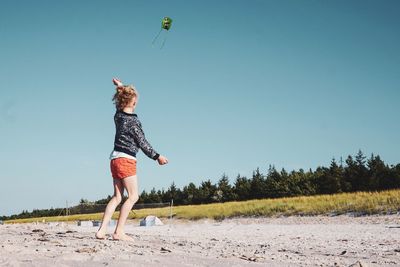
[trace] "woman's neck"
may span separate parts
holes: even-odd
[[[132,107],[125,107],[123,110],[123,112],[131,114],[135,113],[134,112],[134,108]]]

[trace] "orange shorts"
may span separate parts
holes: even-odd
[[[136,175],[136,160],[120,157],[122,158],[116,158],[112,160],[111,159],[110,165],[112,176],[113,178],[118,179],[122,179],[127,177]]]

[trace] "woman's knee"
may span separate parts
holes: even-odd
[[[131,194],[133,195],[129,195],[128,198],[132,203],[136,203],[138,201],[139,197],[137,194]]]
[[[117,203],[118,204],[120,204],[122,200],[122,196],[120,195],[114,195],[113,197]]]

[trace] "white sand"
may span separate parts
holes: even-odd
[[[0,225],[0,266],[170,266],[348,266],[360,261],[363,266],[400,266],[400,214],[396,215],[359,217],[342,216],[332,217],[288,217],[284,218],[232,219],[220,222],[205,220],[191,222],[174,220],[170,225],[166,219],[164,226],[146,227],[139,227],[137,221],[131,222],[125,230],[136,239],[134,243],[124,241],[96,240],[94,237],[97,227],[79,227],[75,224],[28,224]]]

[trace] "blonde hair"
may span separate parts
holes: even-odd
[[[116,92],[113,97],[112,100],[114,103],[117,109],[120,110],[124,109],[133,98],[138,98],[138,93],[136,89],[133,85],[124,85],[116,88]]]

